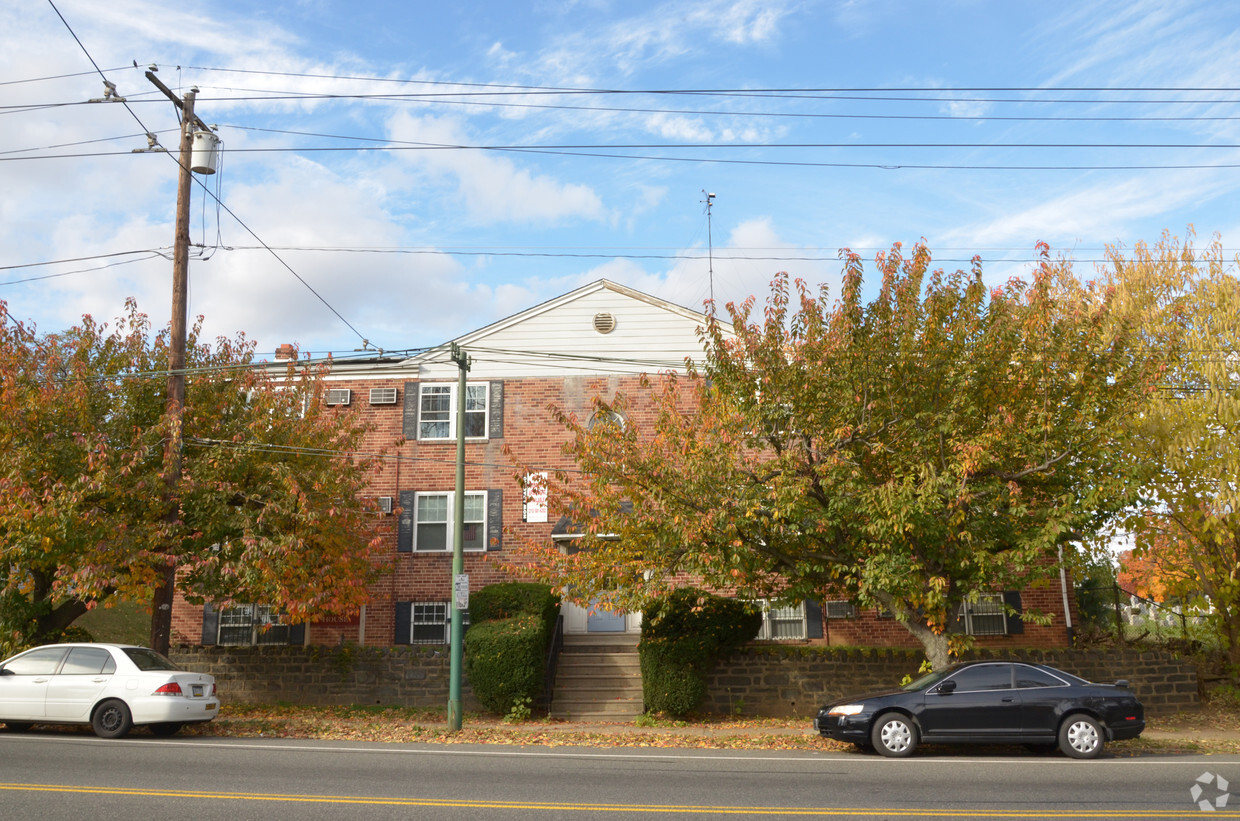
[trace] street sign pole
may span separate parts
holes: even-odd
[[[458,731],[462,728],[461,697],[463,652],[463,625],[462,612],[468,605],[468,577],[464,575],[463,557],[464,501],[464,457],[466,389],[466,375],[470,367],[470,359],[460,347],[453,342],[451,349],[451,358],[459,368],[456,416],[456,469],[454,507],[451,620],[450,633],[450,668],[448,714],[449,731]],[[464,596],[459,594],[463,578]]]

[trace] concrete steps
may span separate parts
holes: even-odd
[[[625,634],[566,635],[559,659],[551,710],[552,717],[568,720],[588,720],[621,721],[634,719],[643,712],[643,703],[640,666],[636,645],[638,636]]]

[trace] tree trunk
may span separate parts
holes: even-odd
[[[156,585],[153,596],[150,639],[150,648],[166,656],[170,648],[172,609],[175,589],[176,567],[170,561],[167,568],[162,571],[160,580]]]
[[[50,639],[58,638],[60,633],[71,625],[78,618],[86,613],[88,609],[85,602],[74,599],[62,603],[55,607],[51,611],[35,618],[36,630],[33,640],[37,643],[45,643]]]
[[[917,620],[917,616],[899,603],[891,595],[884,593],[875,593],[874,597],[896,617],[910,633],[922,643],[928,660],[933,670],[941,670],[951,664],[949,636],[945,633],[937,633],[927,625]]]
[[[1231,673],[1234,677],[1240,669],[1240,609],[1234,609],[1229,612],[1222,612],[1223,637],[1227,645],[1226,651]]]

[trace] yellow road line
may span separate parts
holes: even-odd
[[[1119,819],[1150,819],[1201,818],[1199,809],[1135,811],[1109,809],[1049,811],[1045,810],[972,810],[952,809],[860,808],[739,807],[735,806],[639,804],[604,804],[392,797],[368,797],[197,791],[38,784],[0,783],[0,790],[142,797],[366,805],[543,811],[567,811],[633,813],[695,813],[720,815],[783,816],[835,818],[882,815],[888,817],[912,817],[1046,819],[1094,818]],[[1240,812],[1211,813],[1211,818],[1240,818]]]

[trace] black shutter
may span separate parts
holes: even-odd
[[[1003,600],[1005,605],[1013,609],[1014,612],[1008,613],[1006,618],[1007,628],[1007,634],[1012,635],[1016,635],[1023,634],[1024,630],[1023,618],[1019,615],[1023,612],[1021,593],[1018,591],[1005,591],[1003,594]]]
[[[395,628],[394,643],[400,645],[411,645],[412,602],[397,602],[395,610]]]
[[[821,604],[816,601],[807,599],[804,603],[805,608],[806,624],[807,631],[806,635],[808,639],[820,639],[824,637],[823,626],[823,614]]]
[[[418,415],[420,396],[417,382],[406,382],[404,386],[403,409],[403,436],[406,440],[415,441],[418,437]]]
[[[219,612],[211,603],[205,603],[203,610],[202,631],[201,644],[204,646],[213,646],[217,644],[219,623]]]
[[[504,408],[504,385],[503,381],[498,380],[489,382],[489,423],[488,438],[493,439],[503,438],[504,422],[503,418]]]
[[[415,491],[407,490],[398,492],[398,503],[401,509],[398,520],[398,541],[397,550],[401,553],[413,553]]]
[[[306,633],[306,626],[304,622],[299,624],[290,625],[288,633],[289,638],[288,643],[291,646],[300,646],[305,645]]]
[[[503,489],[488,489],[487,496],[487,551],[497,551],[502,549],[503,507]]]

